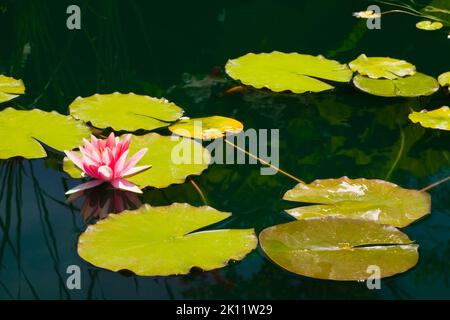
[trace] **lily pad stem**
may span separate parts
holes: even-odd
[[[437,186],[450,180],[450,176],[447,177],[436,182],[420,190],[422,192],[428,191],[429,190]]]
[[[301,183],[305,184],[305,182],[281,169],[264,160],[242,148],[238,146],[226,139],[224,139],[225,142],[230,145],[234,147],[238,150],[246,154],[262,163],[264,165],[266,165],[275,170],[286,176],[299,183]]]
[[[204,194],[200,188],[195,182],[194,180],[190,180],[191,183],[199,194],[202,200],[205,205],[208,205],[206,198]]]

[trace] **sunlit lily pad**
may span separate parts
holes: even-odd
[[[436,79],[430,76],[420,73],[415,73],[414,75],[392,80],[388,79],[373,79],[359,75],[355,76],[353,80],[354,85],[359,89],[370,94],[387,97],[413,97],[431,95],[439,89],[439,85]]]
[[[301,183],[285,193],[283,199],[297,202],[316,203],[320,205],[304,206],[286,211],[297,219],[306,219],[327,217],[354,218],[369,220],[383,224],[388,224],[399,227],[403,227],[430,213],[431,205],[431,199],[428,193],[416,190],[404,189],[390,182],[376,179],[350,179],[346,177],[335,179],[316,180],[310,184]]]
[[[231,229],[200,231],[197,230],[228,218],[231,213],[221,212],[207,206],[199,207],[176,203],[166,207],[153,207],[146,205],[137,210],[131,211],[125,211],[120,214],[110,216],[89,227],[79,238],[78,247],[78,253],[85,260],[96,266],[114,271],[129,270],[138,275],[147,276],[162,276],[180,274],[187,274],[194,266],[206,271],[226,266],[229,260],[240,260],[257,246],[257,240],[253,229]]]
[[[130,154],[133,154],[144,148],[149,148],[144,157],[138,162],[142,165],[151,165],[151,168],[126,179],[142,188],[149,187],[163,188],[173,184],[183,183],[189,175],[200,175],[208,166],[210,161],[210,156],[208,151],[199,143],[190,139],[179,137],[162,136],[155,133],[151,133],[141,136],[132,136],[130,148]],[[77,178],[81,178],[81,171],[72,162],[65,158],[63,168],[72,177]],[[178,158],[186,155],[186,158]]]
[[[30,159],[46,157],[46,152],[40,142],[60,151],[76,148],[85,137],[89,137],[90,133],[89,128],[79,121],[77,121],[71,117],[62,115],[55,112],[46,112],[38,109],[30,110],[16,110],[12,108],[7,108],[0,112],[0,159],[5,159],[18,156]]]
[[[118,131],[123,130],[132,132],[140,129],[149,130],[167,126],[181,117],[184,111],[181,108],[163,98],[159,99],[143,95],[137,95],[133,93],[123,94],[117,92],[112,94],[96,94],[92,96],[83,98],[79,97],[74,100],[69,107],[71,115],[86,122],[90,122],[94,127],[101,128],[105,128],[110,127]]]
[[[440,108],[432,111],[423,110],[420,112],[413,112],[409,115],[409,119],[414,123],[420,123],[424,127],[445,130],[450,130],[450,109],[447,105]]]
[[[169,130],[178,135],[181,136],[200,139],[214,139],[222,137],[227,133],[235,134],[240,133],[243,129],[243,124],[235,119],[219,116],[210,116],[212,117],[197,118],[181,120],[170,126]]]
[[[2,103],[13,99],[19,96],[20,95],[25,93],[25,88],[24,84],[22,80],[18,80],[11,77],[8,77],[4,75],[0,75],[0,103]]]
[[[349,63],[349,67],[354,71],[362,75],[369,76],[367,77],[378,79],[378,78],[395,79],[399,77],[403,77],[409,75],[413,75],[416,71],[415,66],[408,62],[403,60],[395,59],[387,57],[368,57],[364,54],[361,54],[358,58]]]
[[[346,65],[333,60],[329,60],[321,56],[314,56],[296,53],[284,53],[275,51],[271,53],[264,53],[258,54],[250,53],[235,59],[229,60],[226,65],[226,72],[233,79],[241,81],[242,83],[259,89],[266,88],[276,92],[291,91],[295,93],[316,92],[332,89],[333,86],[318,79],[337,81],[335,82],[347,82],[351,80],[352,72]]]
[[[436,21],[424,20],[417,23],[416,24],[416,28],[423,30],[430,31],[438,30],[442,28],[443,27],[443,23]]]
[[[449,91],[450,89],[450,71],[448,72],[446,72],[440,75],[439,74],[438,80],[439,84],[443,87],[448,87]]]
[[[412,243],[408,236],[394,227],[375,223],[369,221],[348,219],[313,219],[296,221],[267,228],[260,233],[259,238],[261,247],[271,260],[286,270],[301,275],[320,279],[337,280],[366,280],[371,274],[369,267],[374,266],[379,268],[381,278],[404,272],[413,267],[418,262],[418,245]]]

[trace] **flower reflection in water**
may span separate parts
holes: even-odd
[[[80,191],[69,196],[66,203],[71,204],[79,200],[83,200],[80,210],[80,214],[85,222],[89,222],[95,220],[100,220],[106,217],[111,213],[119,213],[125,210],[131,210],[139,208],[142,204],[139,196],[135,193],[112,188],[107,185],[100,185],[100,186],[90,189]]]

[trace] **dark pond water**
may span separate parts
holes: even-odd
[[[66,113],[68,105],[75,97],[116,91],[163,96],[183,107],[190,116],[222,115],[237,118],[248,128],[280,129],[280,167],[306,181],[344,176],[386,179],[408,188],[421,188],[450,174],[450,145],[448,132],[424,129],[409,122],[407,115],[411,110],[446,105],[450,98],[441,92],[430,97],[407,99],[379,98],[360,93],[350,85],[339,86],[335,91],[317,94],[291,95],[252,91],[243,94],[223,95],[223,91],[236,84],[222,72],[226,60],[249,52],[292,51],[325,56],[346,63],[362,53],[373,56],[388,56],[405,59],[415,64],[420,71],[435,76],[449,69],[450,42],[444,32],[424,32],[414,28],[417,18],[405,15],[385,15],[381,30],[367,30],[365,23],[352,17],[351,12],[365,9],[370,2],[358,1],[128,1],[31,1],[0,1],[0,22],[2,41],[0,53],[0,72],[24,79],[28,90],[26,96],[0,107],[38,108]],[[257,249],[242,261],[212,272],[195,271],[185,276],[157,277],[139,277],[102,270],[83,261],[76,253],[77,237],[87,227],[80,213],[81,202],[65,205],[65,189],[79,183],[61,172],[62,154],[52,151],[49,158],[41,160],[13,160],[0,162],[0,299],[43,299],[198,299],[246,298],[280,299],[370,298],[379,299],[450,298],[450,182],[431,190],[433,205],[432,214],[403,230],[420,244],[420,260],[417,266],[403,274],[382,280],[382,290],[368,290],[365,283],[321,281],[291,274],[274,265]],[[296,183],[281,175],[261,176],[257,165],[212,165],[202,176],[193,178],[206,195],[208,204],[220,210],[233,212],[233,218],[221,223],[219,227],[263,228],[291,220],[283,210],[294,206],[281,200],[282,194]],[[186,183],[161,190],[147,190],[142,200],[153,205],[164,205],[179,201],[201,206],[202,201],[192,184]],[[82,7],[82,30],[70,31],[65,27],[67,6],[74,3]],[[68,265],[80,265],[82,272],[82,290],[68,290],[65,285]]]

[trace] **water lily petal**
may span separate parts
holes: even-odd
[[[115,137],[114,132],[110,132],[112,133],[108,136],[106,143],[106,146],[110,148],[113,148],[115,145]]]
[[[122,177],[130,176],[142,171],[146,170],[152,167],[150,166],[152,165],[146,165],[142,166],[134,167],[122,173]]]
[[[123,176],[122,172],[126,162],[129,152],[127,149],[124,153],[122,153],[120,157],[115,164],[114,168],[115,176],[116,178],[122,176]]]
[[[82,160],[75,152],[71,151],[64,151],[64,152],[69,159],[79,168],[82,170],[84,169]]]
[[[107,165],[103,165],[98,168],[98,174],[102,180],[107,181],[111,180],[112,177],[113,179],[113,170],[108,166]]]
[[[126,164],[125,168],[124,169],[125,172],[129,170],[137,164],[145,154],[148,150],[148,148],[143,148],[131,157]]]
[[[95,187],[103,183],[105,181],[99,180],[94,180],[78,185],[77,187],[73,188],[66,192],[66,196],[67,195],[73,194],[77,192]]]
[[[119,189],[132,192],[135,193],[142,193],[142,190],[132,183],[124,179],[115,179],[110,182],[113,187]]]

